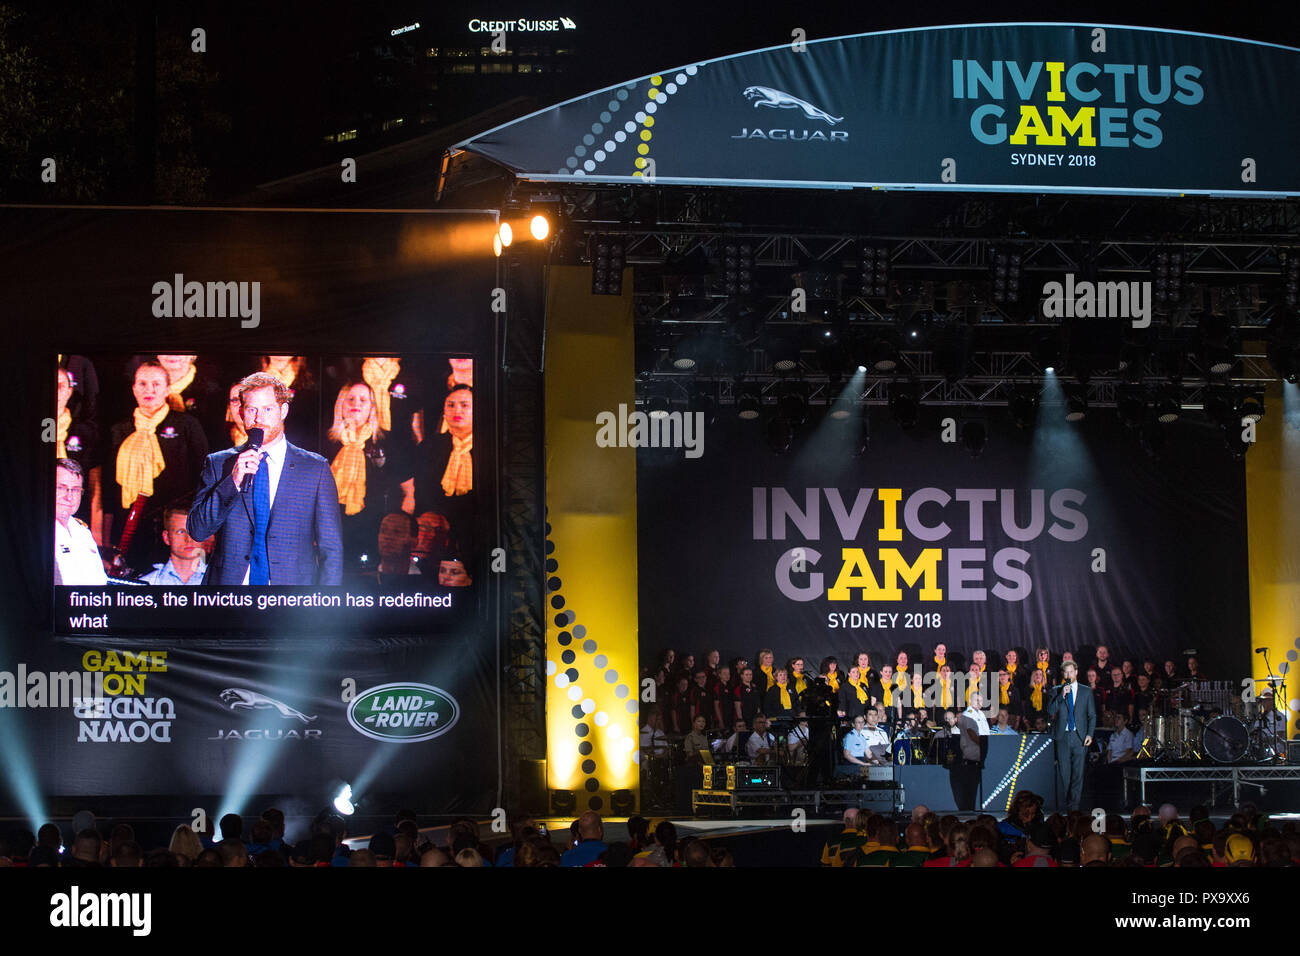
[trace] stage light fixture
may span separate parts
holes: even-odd
[[[893,373],[898,367],[901,357],[895,343],[888,338],[878,337],[871,342],[868,348],[868,355],[872,367],[876,372],[885,373]],[[860,366],[864,372],[866,369]]]
[[[612,792],[610,796],[610,811],[613,816],[630,816],[635,811],[636,803],[635,795],[629,789],[620,789]]]
[[[592,281],[592,295],[621,295],[625,257],[625,246],[622,238],[617,236],[594,236],[591,243]]]
[[[723,289],[727,295],[744,297],[753,294],[755,273],[753,244],[748,241],[737,240],[726,243],[723,252]]]
[[[890,251],[886,247],[873,245],[863,240],[860,247],[861,293],[864,297],[884,298],[887,296]]]
[[[573,790],[552,790],[550,794],[551,811],[558,816],[565,817],[572,816],[576,806],[576,796]]]
[[[1073,388],[1067,396],[1067,404],[1066,421],[1071,422],[1079,422],[1086,418],[1088,410],[1088,402],[1085,389],[1080,388]]]
[[[499,234],[494,234],[493,239],[493,248],[495,256],[500,257],[503,252],[503,245]]]
[[[1014,424],[1021,429],[1033,428],[1036,423],[1038,411],[1039,399],[1037,391],[1031,387],[1020,387],[1014,391],[1009,401],[1009,411]]]
[[[1181,406],[1173,397],[1166,394],[1160,396],[1156,399],[1154,413],[1157,421],[1164,426],[1178,420],[1181,414]]]
[[[1020,252],[1013,248],[994,249],[991,261],[991,293],[994,303],[1013,303],[1020,299],[1020,290],[1022,259]]]
[[[790,422],[778,415],[769,420],[766,431],[767,442],[771,450],[778,455],[782,455],[788,453],[793,442],[794,430]]]
[[[737,382],[736,386],[737,392],[737,417],[742,420],[751,421],[759,418],[761,407],[761,392],[758,386]]]
[[[851,417],[855,403],[846,396],[842,395],[837,398],[833,402],[828,413],[828,417],[837,421],[845,421]]]
[[[973,459],[978,458],[985,448],[987,441],[987,428],[983,422],[975,419],[964,421],[961,428],[961,436],[963,444],[970,453]]]
[[[344,783],[332,799],[332,805],[337,812],[344,816],[351,816],[355,811],[355,805],[353,801],[353,792],[350,784]]]
[[[513,229],[509,222],[502,221],[499,226],[498,233],[502,246],[507,248],[512,244],[513,238]]]
[[[550,233],[550,221],[544,216],[539,214],[533,216],[530,220],[529,226],[531,235],[535,240],[542,241],[546,239]]]
[[[1156,306],[1166,308],[1180,302],[1182,298],[1184,273],[1184,257],[1181,250],[1175,249],[1171,251],[1160,251],[1155,257],[1153,272],[1153,295]]]
[[[1243,396],[1237,408],[1237,419],[1239,423],[1244,419],[1257,423],[1262,419],[1265,410],[1263,396],[1255,393],[1248,393]]]
[[[797,340],[790,336],[785,335],[772,338],[765,347],[774,370],[781,373],[785,373],[795,370],[798,366],[800,355],[800,350]]]
[[[1147,405],[1145,393],[1142,389],[1130,386],[1126,386],[1121,388],[1117,401],[1117,414],[1122,424],[1131,429],[1141,428],[1145,420]]]
[[[890,387],[889,396],[889,404],[896,423],[905,430],[911,429],[917,424],[919,409],[915,386],[911,383],[896,383]]]
[[[650,396],[647,402],[647,407],[649,418],[664,418],[669,414],[670,404],[668,398],[661,393],[655,393]]]

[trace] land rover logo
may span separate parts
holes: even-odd
[[[459,708],[454,698],[442,690],[423,683],[397,682],[372,687],[358,694],[349,704],[348,720],[355,730],[373,739],[397,742],[412,742],[428,740],[447,732],[458,720]]]

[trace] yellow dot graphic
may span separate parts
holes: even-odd
[[[648,153],[649,149],[648,144],[643,143],[637,146],[637,152],[643,156]]]
[[[654,89],[650,89],[648,92],[648,97],[652,100],[657,99],[660,94],[658,90]]]
[[[635,165],[637,169],[643,169],[647,164],[647,160],[642,157],[638,157],[635,161]]]
[[[640,132],[640,138],[644,141],[648,142],[653,135],[651,131],[647,129]]]
[[[653,116],[647,116],[643,124],[647,127],[653,127],[655,120]]]
[[[662,76],[658,75],[654,75],[651,80],[652,85],[657,87],[662,84]]]

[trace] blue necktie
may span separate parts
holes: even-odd
[[[261,460],[254,482],[252,506],[254,519],[252,549],[250,557],[249,585],[269,585],[269,566],[267,546],[267,532],[271,507],[270,498],[270,482],[268,460],[265,454]]]
[[[1075,696],[1072,688],[1067,692],[1068,710],[1068,721],[1067,730],[1071,732],[1075,731]]]

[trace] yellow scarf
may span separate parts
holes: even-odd
[[[1011,677],[1014,683],[1017,665],[1015,664],[1007,664],[1005,668]]]
[[[364,508],[366,491],[365,444],[373,435],[374,428],[368,423],[357,430],[351,424],[344,422],[340,427],[339,439],[342,446],[330,465],[337,484],[340,504],[344,505],[345,514],[350,516],[358,513]]]
[[[807,683],[802,673],[793,675],[795,676],[795,688],[797,693],[803,694],[807,687]]]
[[[775,680],[772,665],[760,666],[760,671],[766,676],[766,683],[764,689],[765,692],[775,685]]]
[[[973,681],[968,679],[965,690],[965,702],[969,705],[972,692],[977,687],[977,681]]]
[[[1044,676],[1046,679],[1046,672],[1050,663],[1039,661],[1036,665],[1037,669],[1044,672]]]
[[[196,373],[196,366],[192,362],[186,373],[175,382],[168,385],[167,403],[172,409],[183,412],[187,409],[181,393],[193,383]]]
[[[924,706],[923,697],[923,692],[922,683],[920,677],[913,676],[912,688],[913,701],[911,707],[919,708]]]
[[[865,686],[865,682],[860,679],[858,682],[851,682],[855,688],[859,703],[866,704],[868,697]]]
[[[1005,685],[999,685],[999,698],[1001,706],[1008,707],[1010,702],[1009,699],[1009,695],[1010,684]]]
[[[453,449],[441,482],[442,489],[448,497],[466,494],[472,490],[472,434],[462,439],[452,436]]]
[[[832,690],[838,693],[839,683],[837,675],[838,672],[832,672],[827,675],[827,681]]]
[[[948,681],[941,681],[941,700],[940,704],[944,709],[952,705],[952,684],[950,680]]]
[[[122,507],[129,509],[139,495],[152,496],[154,489],[153,480],[164,471],[165,463],[156,433],[156,428],[171,410],[166,403],[151,417],[138,407],[133,412],[135,430],[124,440],[118,451],[116,467],[116,478],[121,488]]]
[[[942,667],[945,663],[945,658],[941,657],[935,657],[934,660],[936,666],[936,670]]]
[[[883,684],[883,702],[885,706],[892,706],[892,695],[894,683],[892,679],[888,682]]]
[[[57,425],[57,457],[61,459],[67,457],[66,450],[66,440],[72,417],[70,412],[66,407],[58,414]]]
[[[1042,689],[1043,685],[1032,685],[1031,694],[1031,699],[1034,710],[1039,711],[1043,709]]]
[[[779,693],[782,710],[788,710],[792,709],[792,704],[790,695],[788,689],[788,685],[781,685],[777,685]]]
[[[366,358],[362,365],[362,376],[366,384],[370,386],[374,394],[380,429],[392,431],[390,386],[400,371],[400,358]]]
[[[280,368],[268,365],[264,372],[276,378],[287,388],[291,388],[296,378],[296,370],[291,358],[290,362],[286,365]]]

